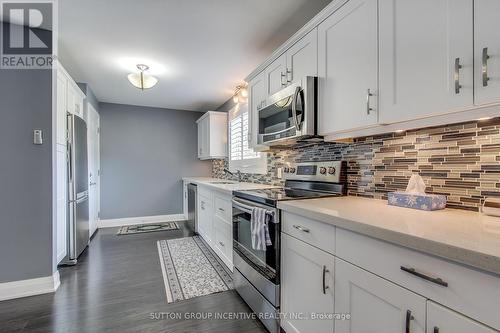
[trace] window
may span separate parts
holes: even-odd
[[[265,153],[255,152],[249,147],[248,136],[249,138],[249,119],[248,106],[245,104],[239,104],[229,111],[229,164],[229,168],[231,172],[238,170],[245,173],[250,173],[263,174],[267,173],[267,157]]]

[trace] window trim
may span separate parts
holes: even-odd
[[[240,171],[243,173],[258,174],[263,175],[267,174],[267,153],[259,152],[260,157],[251,159],[241,160],[231,160],[231,121],[235,118],[247,113],[249,118],[249,127],[251,122],[250,118],[251,116],[249,112],[248,104],[236,104],[228,113],[228,120],[227,124],[228,132],[228,158],[229,170],[232,172]],[[246,139],[244,133],[242,133],[242,140],[249,140],[248,139],[248,135]]]

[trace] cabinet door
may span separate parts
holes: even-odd
[[[500,40],[499,36],[500,26],[500,22],[498,15],[500,12],[500,1],[496,0],[474,0],[474,24],[475,84],[476,89],[475,94],[475,104],[479,105],[496,102],[500,102]]]
[[[377,86],[377,73],[378,69],[377,56],[377,0],[351,0],[318,26],[319,84],[319,131],[321,135],[373,125],[377,123]]]
[[[66,145],[67,135],[67,79],[61,72],[57,72],[57,117],[56,132],[57,138],[56,140],[57,144]]]
[[[438,304],[428,300],[427,307],[427,333],[493,333],[498,332],[457,313]]]
[[[426,299],[362,269],[336,258],[335,263],[335,293],[336,299],[335,312],[339,314],[350,314],[350,320],[335,320],[335,333],[364,333],[368,332],[399,333],[403,332],[424,333],[426,325]]]
[[[202,123],[203,131],[203,139],[202,144],[203,158],[207,158],[211,155],[210,146],[210,135],[211,117],[209,116],[204,119]]]
[[[277,92],[287,85],[286,78],[286,54],[283,54],[265,69],[267,85],[266,97],[265,95],[264,98]]]
[[[57,243],[56,247],[57,251],[57,264],[67,255],[67,175],[67,165],[66,146],[57,144],[56,147],[56,189],[56,227]]]
[[[281,326],[289,333],[334,333],[334,320],[316,319],[311,319],[310,315],[316,313],[334,314],[334,289],[333,285],[334,267],[334,257],[297,239],[282,233],[281,237],[282,241],[281,254],[282,258],[281,277],[281,310],[285,315],[281,322]],[[292,317],[297,314],[303,314],[304,318]]]
[[[380,74],[380,111],[379,122],[384,123],[391,123],[442,114],[470,107],[473,105],[473,25],[472,0],[394,0],[392,1],[381,1],[379,6]]]
[[[250,130],[249,139],[249,146],[256,151],[262,151],[267,149],[267,147],[262,145],[257,145],[258,139],[258,133],[259,117],[258,113],[267,95],[267,88],[266,73],[262,72],[257,76],[249,82],[248,87],[249,99],[249,126]]]
[[[202,158],[203,154],[203,128],[202,123],[200,120],[197,124],[198,134],[198,158]]]
[[[212,244],[213,234],[212,210],[211,200],[203,196],[198,195],[198,226],[200,235],[211,245]]]
[[[306,76],[318,76],[318,38],[317,29],[314,29],[291,47],[286,53],[287,60],[286,61],[287,66],[286,75],[287,82],[288,84],[296,82]]]

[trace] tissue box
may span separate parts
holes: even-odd
[[[416,194],[404,192],[389,192],[388,195],[388,201],[389,205],[391,205],[422,210],[430,211],[444,209],[446,206],[447,197],[443,195],[425,194]]]

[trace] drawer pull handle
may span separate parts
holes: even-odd
[[[301,226],[297,225],[293,225],[294,228],[298,230],[303,232],[308,233],[310,232],[310,230]]]
[[[401,270],[418,277],[430,282],[437,284],[444,287],[448,287],[448,283],[443,280],[440,278],[434,278],[426,275],[417,271],[413,268],[407,268],[409,267],[400,266]]]
[[[330,272],[329,271],[325,265],[323,266],[322,283],[322,288],[323,294],[326,294],[326,290],[329,289],[329,286],[326,285],[326,274]]]
[[[226,211],[222,208],[217,208],[221,211],[224,212]]]
[[[412,332],[411,331],[411,321],[414,320],[414,316],[413,316],[411,311],[409,310],[407,310],[406,317],[406,328],[405,332],[408,333]]]
[[[433,333],[439,333],[439,328],[438,327],[434,327]]]

